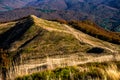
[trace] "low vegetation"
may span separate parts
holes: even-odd
[[[90,79],[99,80],[119,80],[120,78],[120,70],[119,65],[120,67],[120,62],[111,62],[113,63],[109,62],[111,63],[107,62],[109,63],[90,63],[77,66],[72,67],[58,68],[54,70],[48,70],[37,73],[36,73],[29,75],[21,77],[17,77],[16,80],[86,80]]]

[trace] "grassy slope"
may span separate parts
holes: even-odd
[[[29,58],[35,59],[37,58],[49,56],[58,55],[65,55],[73,53],[82,52],[87,52],[85,51],[91,47],[91,46],[87,44],[82,44],[71,34],[69,34],[69,32],[63,25],[56,22],[46,21],[48,20],[39,19],[35,17],[34,18],[35,24],[31,27],[21,39],[21,40],[25,40],[25,38],[27,38],[31,36],[30,34],[34,34],[32,33],[37,32],[37,36],[33,40],[21,47],[21,48],[20,52],[24,55],[26,59]]]
[[[85,21],[70,21],[68,22],[64,20],[52,20],[54,21],[61,22],[59,23],[64,23],[70,25],[74,28],[88,34],[92,36],[103,40],[106,41],[117,44],[120,44],[120,33],[108,31],[100,27],[92,22],[87,20]]]
[[[92,41],[96,46],[93,46],[90,44],[84,41],[83,42],[76,38],[74,34],[63,24],[62,24],[55,22],[45,20],[37,18],[38,17],[33,16],[29,16],[29,17],[23,19],[19,21],[14,23],[10,23],[11,26],[7,25],[5,31],[3,31],[4,27],[0,27],[2,28],[0,29],[2,34],[12,28],[12,33],[7,32],[10,34],[9,40],[7,36],[6,39],[11,42],[9,50],[10,52],[10,56],[14,57],[15,54],[16,56],[16,52],[20,54],[21,54],[23,63],[25,63],[29,64],[27,61],[36,61],[37,63],[37,59],[41,58],[42,59],[47,56],[54,56],[58,55],[58,56],[62,55],[66,55],[78,53],[79,55],[82,53],[86,55],[84,56],[88,56],[88,54],[86,54],[87,50],[88,50],[99,45],[99,44],[102,45],[103,50],[105,46],[105,52],[102,53],[112,53],[108,50],[106,50],[106,48],[113,49],[117,49],[115,50],[116,52],[119,48],[120,49],[119,45],[112,44],[108,42],[105,42],[96,38],[94,38],[80,31],[75,30],[74,32],[78,32],[80,35],[79,37],[84,40]],[[15,38],[17,37],[14,42],[12,41],[11,40]],[[28,23],[32,23],[30,22],[34,23],[29,26],[28,25],[30,24]],[[21,36],[17,34],[22,33],[22,36]],[[1,26],[6,24],[7,23],[0,25]],[[87,36],[85,37],[80,37],[82,36]],[[24,33],[21,32],[25,31],[24,32]],[[39,59],[38,61],[40,62]],[[29,63],[31,64],[32,62]],[[26,27],[28,26],[28,28]],[[68,27],[70,27],[69,25]],[[16,23],[18,24],[15,24]],[[87,26],[87,23],[86,24]],[[91,29],[90,30],[91,32]]]
[[[73,27],[87,33],[88,34],[89,34],[97,38],[110,42],[117,44],[120,44],[120,33],[118,33],[107,31],[106,30],[99,27],[95,24],[91,22],[87,21],[79,22],[73,22],[75,21],[71,22],[68,24],[73,25]]]
[[[34,24],[25,34],[21,39],[20,42],[27,40],[20,48],[21,49],[20,52],[25,56],[25,60],[30,59],[30,58],[34,59],[47,56],[64,55],[82,52],[84,53],[91,48],[92,48],[91,44],[87,43],[87,42],[81,42],[77,39],[76,38],[73,34],[73,33],[68,30],[70,29],[68,29],[62,24],[55,22],[48,21],[46,20],[40,19],[34,16],[31,16],[34,22]],[[89,40],[91,41],[95,41],[94,43],[96,46],[100,44],[103,48],[106,47],[111,49],[116,48],[117,51],[119,48],[119,46],[112,44],[104,42],[105,41],[98,40],[87,35],[81,32],[82,33],[80,33],[82,37],[82,35],[87,36],[87,38],[85,37],[86,41],[87,41],[88,38],[88,42]],[[107,51],[104,52],[106,53],[112,53],[109,50]],[[32,38],[30,39],[29,39],[27,38]],[[32,39],[33,39],[34,40],[30,40]],[[82,38],[84,38],[83,36]]]
[[[90,79],[99,80],[106,80],[104,79],[111,80],[119,80],[120,78],[120,62],[109,62],[105,63],[90,63],[77,66],[69,67],[62,68],[58,68],[54,70],[48,70],[37,73],[31,74],[32,75],[28,75],[21,77],[17,77],[16,80],[37,80],[35,79],[40,80],[52,80],[50,79],[57,80],[86,80]]]
[[[10,22],[6,23],[0,24],[0,34],[3,33],[8,30],[15,25],[16,22]]]
[[[23,54],[26,59],[31,58],[37,58],[44,57],[49,55],[62,54],[67,54],[83,52],[86,53],[86,51],[93,47],[92,45],[84,41],[85,42],[81,42],[77,39],[76,39],[75,35],[71,32],[62,24],[55,22],[49,21],[42,19],[36,17],[32,15],[32,16],[27,17],[20,20],[16,23],[20,25],[18,25],[14,24],[17,22],[10,23],[5,23],[0,25],[0,26],[7,25],[4,27],[0,27],[0,28],[1,33],[6,32],[2,30],[5,28],[6,28],[6,31],[11,28],[13,27],[17,27],[19,28],[15,28],[14,32],[10,33],[12,38],[11,39],[15,37],[13,36],[19,36],[17,40],[11,43],[10,46],[9,50],[12,51],[9,53],[16,53],[16,50],[19,53]],[[102,44],[102,48],[106,47],[106,48],[119,50],[119,46],[99,40],[90,36],[79,31],[77,32],[81,35],[79,36],[87,36],[85,37],[79,37],[82,39],[87,41],[94,42],[93,44],[97,45],[96,46],[100,44],[101,46]],[[98,30],[97,29],[97,25],[95,29],[94,26],[93,28],[94,24],[89,25],[87,24],[91,24],[87,22],[86,24],[85,23],[85,22],[82,23],[78,25],[87,25],[88,26],[84,26],[81,28],[88,30],[88,32],[95,32],[95,30],[99,31],[99,32],[102,31],[104,32],[105,31],[100,29]],[[29,24],[29,20],[32,20],[33,24],[22,34],[22,36],[17,35],[18,32],[19,33],[23,33],[18,30],[24,30],[25,26]],[[104,52],[107,53],[111,53],[110,51]],[[98,34],[97,32],[93,34]],[[12,26],[13,25],[17,25],[16,26]],[[19,27],[22,26],[24,27]],[[73,23],[72,25],[74,25]],[[8,25],[12,25],[10,26]],[[15,33],[16,35],[14,35]],[[76,29],[76,26],[75,27]],[[107,35],[107,32],[106,33]],[[109,32],[108,33],[109,35]]]

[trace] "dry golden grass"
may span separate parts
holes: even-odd
[[[3,33],[8,30],[15,25],[16,22],[10,22],[6,23],[1,23],[0,26],[0,34]]]
[[[117,66],[115,64],[111,64],[106,70],[105,68],[106,75],[108,76],[109,80],[120,80],[120,70],[118,70]]]
[[[40,72],[25,76],[16,78],[16,80],[25,80],[23,79],[29,80],[31,77],[31,80],[38,79],[38,80],[42,79],[47,80],[90,80],[88,79],[93,80],[119,80],[120,78],[120,72],[118,68],[119,65],[118,65],[114,63],[108,64],[110,63],[90,63],[90,65],[86,64],[83,65],[70,67],[58,68],[54,70],[47,70]]]

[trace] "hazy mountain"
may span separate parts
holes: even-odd
[[[65,0],[39,0],[31,2],[27,5],[30,6],[32,6],[37,7],[41,9],[50,9],[59,10],[63,10],[67,8],[67,4],[66,4]]]
[[[36,1],[34,0],[0,0],[0,11],[3,11],[12,10],[16,8],[20,8],[25,6],[27,4],[32,1]]]
[[[108,30],[115,31],[120,31],[120,27],[119,29],[120,23],[120,4],[119,6],[120,1],[118,0],[86,0],[14,0],[16,1],[11,0],[8,2],[7,0],[3,0],[0,2],[0,6],[2,6],[0,10],[2,11],[5,10],[11,10],[15,8],[27,7],[33,7],[31,8],[32,9],[28,8],[28,10],[23,8],[22,12],[22,15],[18,13],[17,14],[17,9],[14,11],[10,11],[12,12],[16,12],[15,15],[13,13],[7,12],[5,12],[13,15],[16,16],[20,16],[22,17],[25,13],[25,16],[27,12],[29,14],[27,15],[34,13],[38,15],[37,16],[41,17],[43,14],[45,19],[49,19],[53,18],[53,19],[57,18],[61,18],[67,20],[81,20],[88,19],[96,23],[100,26]],[[3,13],[2,12],[0,19],[1,20],[5,21],[2,19],[1,18],[3,18],[9,15],[6,15]],[[41,11],[44,12],[41,16]],[[9,20],[9,16],[8,19],[6,20]],[[31,11],[32,11],[34,12],[30,12]],[[34,11],[33,9],[34,7]],[[82,15],[82,19],[81,17]],[[8,7],[5,7],[6,6]],[[53,16],[54,15],[56,16]]]

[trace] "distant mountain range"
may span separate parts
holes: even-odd
[[[16,9],[14,8],[19,8],[23,7],[27,4],[32,1],[36,1],[34,0],[0,0],[0,11],[6,11]]]
[[[57,10],[64,9],[70,9],[74,8],[78,10],[82,9],[82,10],[86,8],[87,9],[88,9],[92,10],[92,6],[94,8],[100,6],[101,5],[108,6],[108,7],[113,9],[114,8],[119,9],[120,7],[119,2],[120,4],[120,1],[118,0],[106,0],[108,1],[104,0],[35,0],[37,1],[33,1],[27,4],[30,6],[34,6],[44,9],[59,9]]]
[[[1,13],[0,16],[0,21],[8,21],[12,19],[17,19],[28,15],[31,14],[33,14],[39,17],[41,17],[47,19],[57,19],[74,20],[86,20],[86,19],[90,20],[94,22],[100,26],[108,30],[115,31],[116,31],[120,32],[120,0],[86,0],[10,0],[9,2],[6,0],[1,0],[0,3],[0,11],[12,10],[14,11],[9,11],[5,13]],[[21,8],[20,10],[16,9],[14,8]],[[14,18],[13,17],[14,15]]]

